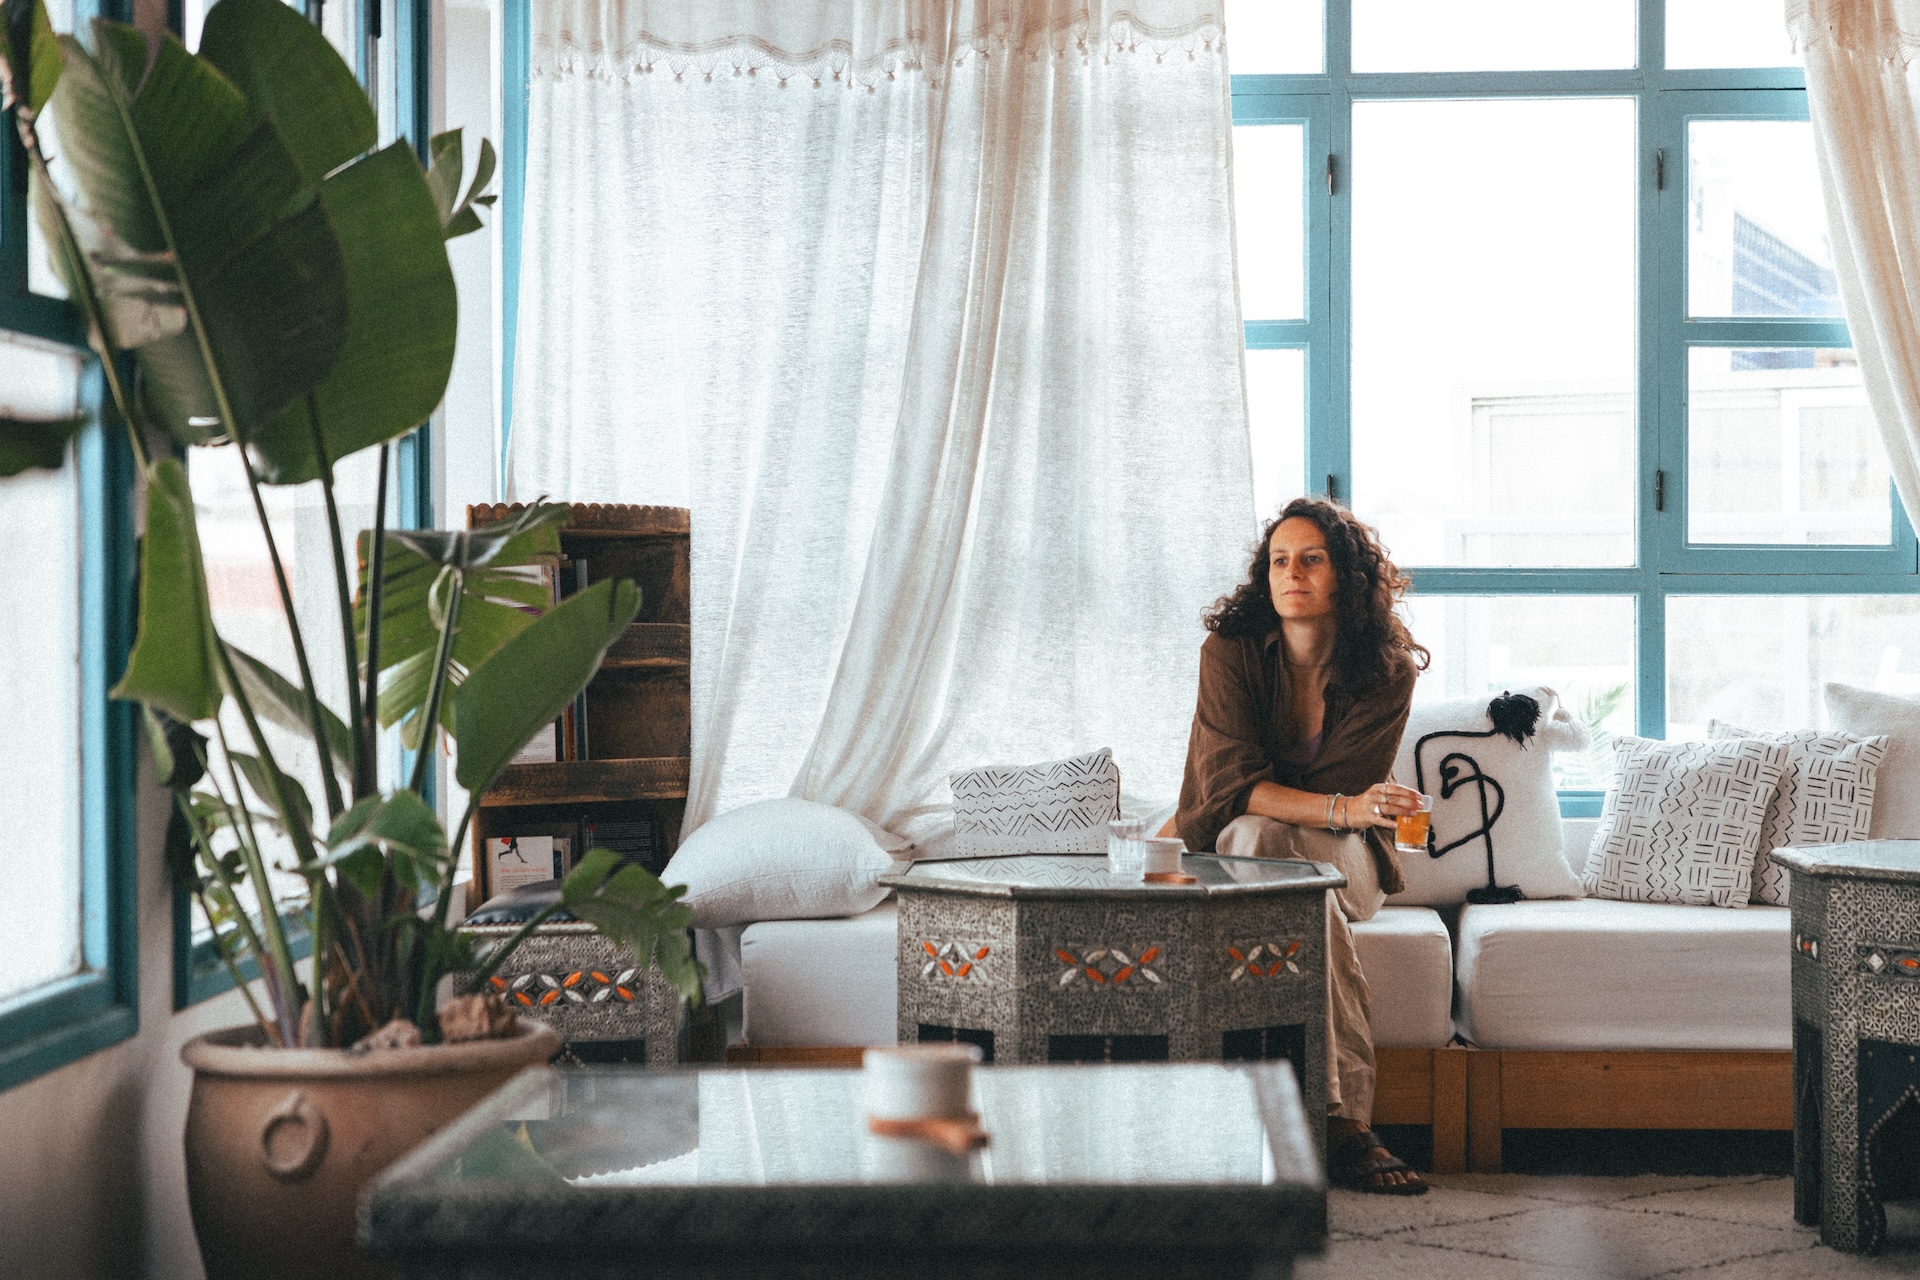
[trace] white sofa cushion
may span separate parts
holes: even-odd
[[[845,919],[773,921],[751,925],[742,934],[741,959],[747,1043],[759,1046],[870,1046],[896,1043],[897,963],[897,905],[892,898],[870,911]],[[1362,967],[1371,977],[1375,1044],[1382,1047],[1439,1047],[1451,1037],[1452,958],[1450,938],[1441,917],[1425,907],[1386,907],[1354,930]]]
[[[1446,1045],[1452,1037],[1453,952],[1451,939],[1443,919],[1429,907],[1387,905],[1370,920],[1353,926],[1356,949],[1371,992],[1373,1041],[1376,1047],[1436,1048]]]
[[[1397,904],[1449,905],[1464,902],[1468,891],[1487,886],[1490,843],[1495,882],[1516,888],[1527,899],[1580,897],[1581,879],[1561,853],[1559,808],[1552,775],[1552,751],[1584,748],[1590,732],[1567,712],[1551,688],[1529,687],[1507,694],[1414,705],[1394,765],[1394,779],[1433,797],[1432,854],[1402,851],[1399,856],[1406,888],[1390,900]],[[1515,694],[1531,699],[1538,713],[1531,724],[1516,724],[1507,708],[1523,712],[1526,704],[1513,701]],[[1497,704],[1502,710],[1502,725],[1496,726],[1492,711]],[[1518,743],[1504,730],[1522,734]]]
[[[859,915],[839,919],[767,921],[748,926],[740,940],[746,1042],[758,1046],[875,1046],[896,1044],[897,966],[897,903],[892,897]]]
[[[689,835],[672,857],[660,877],[667,883],[688,886],[685,899],[697,928],[712,929],[762,920],[846,915],[866,911],[887,895],[879,879],[895,862],[890,848],[904,849],[911,846],[851,812],[807,800],[788,798],[750,804],[715,817]]]
[[[1458,1031],[1472,1044],[1495,1049],[1578,1050],[1695,1049],[1779,1050],[1791,1047],[1789,912],[1786,908],[1758,905],[1739,912],[1696,906],[1589,900],[1465,906],[1457,930]]]

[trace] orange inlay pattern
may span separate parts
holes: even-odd
[[[578,1005],[595,1005],[609,1002],[632,1003],[638,998],[637,969],[626,969],[615,975],[596,970],[577,970],[559,974],[529,973],[509,977],[494,975],[488,981],[489,987],[514,1004],[527,1008],[544,1008],[563,1002]]]
[[[1295,958],[1304,944],[1302,939],[1285,939],[1278,941],[1264,941],[1229,944],[1226,949],[1231,962],[1227,980],[1232,983],[1248,978],[1273,977],[1301,973]]]
[[[921,948],[926,958],[921,967],[921,978],[930,980],[939,977],[962,980],[976,976],[976,971],[991,952],[991,945],[982,943],[932,939],[921,941]]]
[[[1063,966],[1056,977],[1056,989],[1064,989],[1083,983],[1092,988],[1116,989],[1121,988],[1138,989],[1159,986],[1164,982],[1163,976],[1153,965],[1161,959],[1165,944],[1152,943],[1134,955],[1131,950],[1110,946],[1075,944],[1054,947],[1054,953]]]

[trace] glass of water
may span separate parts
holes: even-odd
[[[1145,871],[1145,858],[1146,820],[1142,818],[1122,818],[1108,822],[1108,871],[1114,878],[1135,883],[1142,882]]]

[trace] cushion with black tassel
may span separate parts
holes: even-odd
[[[1395,764],[1394,780],[1433,797],[1433,816],[1426,850],[1398,854],[1407,887],[1388,901],[1406,906],[1581,897],[1582,884],[1562,846],[1562,827],[1552,768],[1553,751],[1585,749],[1591,739],[1587,727],[1573,718],[1552,688],[1534,686],[1487,696],[1414,704]]]

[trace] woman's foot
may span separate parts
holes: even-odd
[[[1420,1195],[1428,1191],[1428,1185],[1419,1173],[1391,1154],[1368,1127],[1360,1122],[1331,1115],[1328,1119],[1328,1180],[1335,1185],[1362,1192],[1391,1195]]]

